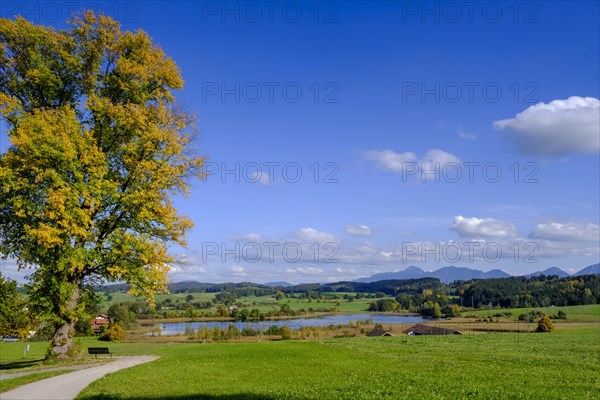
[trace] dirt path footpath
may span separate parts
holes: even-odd
[[[0,372],[0,381],[29,375],[57,371],[80,370],[96,366],[103,365],[99,363],[92,364],[79,364],[70,366],[58,367],[53,367],[42,369],[36,369],[23,372],[11,373],[6,373]]]
[[[106,364],[77,371],[38,381],[4,393],[0,393],[0,400],[72,400],[86,387],[94,381],[110,373],[137,365],[153,361],[160,357],[154,356],[130,356],[128,357],[119,357],[114,361]]]

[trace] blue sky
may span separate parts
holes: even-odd
[[[599,261],[600,42],[600,7],[598,2],[235,2],[108,1],[92,3],[120,21],[125,30],[144,29],[180,67],[186,84],[176,97],[199,117],[198,150],[209,157],[207,182],[195,182],[190,198],[176,200],[179,207],[195,221],[188,248],[172,250],[187,259],[187,266],[173,266],[172,280],[320,282],[355,278],[415,265],[430,271],[450,264],[486,270],[500,268],[511,274],[523,274],[554,266],[573,272]],[[60,27],[72,9],[71,2],[52,2],[57,8],[49,8],[42,2],[1,2],[2,18],[19,12],[34,22]],[[4,268],[16,276],[9,261]]]

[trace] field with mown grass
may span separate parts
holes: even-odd
[[[524,308],[498,309],[475,311],[467,311],[462,313],[462,316],[474,315],[478,318],[488,318],[503,313],[513,313],[508,319],[513,320],[517,320],[520,314],[527,314],[531,311],[540,311],[549,316],[553,315],[557,315],[558,311],[561,310],[566,313],[567,317],[565,321],[599,322],[600,322],[600,304],[593,304],[589,305],[565,306],[542,307]]]
[[[284,341],[249,343],[229,343],[158,345],[109,344],[115,353],[142,354],[156,354],[161,356],[160,360],[115,373],[95,382],[80,394],[78,400],[117,399],[157,399],[172,400],[195,399],[268,399],[459,399],[463,398],[494,399],[597,399],[600,392],[599,375],[600,333],[597,328],[546,334],[490,334],[471,336],[406,337],[329,339],[322,341]]]

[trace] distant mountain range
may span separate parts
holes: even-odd
[[[542,271],[536,271],[536,272],[525,275],[527,277],[531,277],[543,275],[556,275],[562,278],[562,277],[566,277],[570,275],[570,274],[559,268],[555,267],[551,267],[547,269]],[[580,272],[579,272],[574,275],[583,275],[580,270]]]
[[[414,266],[410,266],[402,271],[382,273],[375,274],[369,277],[356,279],[355,282],[371,283],[383,280],[404,279],[414,279],[428,277],[438,278],[445,283],[449,283],[458,280],[483,279],[512,277],[513,276],[499,269],[495,269],[485,272],[480,270],[453,266],[444,267],[434,271],[425,271],[418,267]],[[563,270],[556,267],[552,267],[545,270],[525,275],[527,277],[532,277],[542,275],[556,275],[560,277],[567,277],[571,275]],[[595,264],[587,267],[572,275],[574,276],[593,274],[600,274],[600,264]]]
[[[595,265],[591,265],[583,269],[575,274],[573,275],[582,275],[599,274],[600,276],[600,264],[593,264]]]
[[[350,282],[324,283],[306,283],[297,285],[282,281],[268,282],[264,284],[258,284],[250,282],[231,283],[212,283],[192,281],[173,282],[168,285],[170,292],[175,293],[204,291],[209,292],[214,292],[248,287],[267,288],[277,287],[282,288],[295,288],[299,290],[316,290],[323,285],[330,287],[340,283],[348,286],[358,285],[367,291],[368,287],[359,284],[370,284],[375,282],[430,278],[436,278],[445,283],[450,283],[456,280],[466,281],[473,279],[505,278],[513,276],[497,268],[486,272],[480,270],[453,266],[448,266],[429,272],[415,266],[410,266],[404,270],[395,272],[380,273],[364,278],[360,278]],[[532,277],[542,275],[556,275],[560,277],[600,274],[600,264],[593,264],[572,275],[556,267],[550,268],[525,275],[525,277]],[[121,284],[103,285],[96,286],[96,290],[113,292],[129,290],[128,284]]]

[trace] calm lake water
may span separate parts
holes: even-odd
[[[187,327],[191,327],[197,332],[199,328],[212,328],[219,326],[226,328],[232,323],[240,330],[247,326],[249,326],[255,329],[259,328],[265,330],[272,326],[287,326],[293,329],[297,329],[308,326],[346,325],[351,321],[354,323],[358,321],[371,320],[375,323],[388,324],[414,324],[432,320],[416,316],[405,316],[385,314],[337,314],[312,318],[299,318],[276,321],[246,322],[197,322],[165,323],[146,325],[144,327],[156,328],[160,327],[161,331],[161,335],[173,335],[185,333]]]

